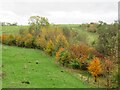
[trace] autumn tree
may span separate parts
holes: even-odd
[[[45,47],[46,49],[46,44],[47,42],[44,37],[40,36],[37,36],[34,41],[34,43],[36,46],[38,48],[42,50],[44,50]]]
[[[60,64],[64,66],[68,66],[70,63],[70,52],[68,50],[61,47],[60,47],[58,51],[56,53],[56,59]]]
[[[58,60],[60,56],[60,53],[65,49],[61,47],[61,49],[60,47],[56,53],[56,60]]]
[[[73,57],[74,58],[78,58],[80,62],[84,63],[86,59],[87,60],[89,58],[92,53],[93,53],[94,49],[85,44],[74,44],[70,46],[70,51]]]
[[[94,57],[92,61],[90,63],[88,67],[89,72],[94,76],[95,83],[96,81],[97,83],[97,78],[98,74],[100,74],[102,69],[101,66],[101,64],[99,58],[95,57]]]
[[[26,47],[31,47],[32,49],[33,43],[33,36],[29,33],[27,33],[25,37],[24,36],[25,42],[24,43]]]
[[[29,18],[29,22],[30,26],[29,30],[35,30],[33,29],[37,30],[40,30],[41,26],[48,26],[49,24],[48,19],[44,17],[36,16],[32,16]]]
[[[16,46],[20,46],[23,47],[24,45],[23,46],[23,41],[24,41],[20,34],[19,34],[15,36],[16,44]]]
[[[51,56],[52,56],[53,48],[54,50],[54,45],[52,41],[53,40],[49,40],[49,42],[47,44],[45,51]]]
[[[56,51],[61,47],[65,48],[69,47],[69,44],[66,38],[63,34],[59,34],[56,38],[55,40],[55,44],[56,46],[55,47]]]
[[[7,41],[8,39],[8,45],[15,45],[15,39],[14,35],[11,34],[9,35]]]

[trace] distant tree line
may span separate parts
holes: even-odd
[[[3,26],[17,26],[17,22],[12,23],[6,22],[0,22],[0,25]]]

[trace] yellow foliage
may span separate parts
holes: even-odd
[[[22,37],[21,35],[17,35],[15,36],[16,42],[17,47],[18,46],[24,41],[25,41]]]
[[[56,60],[60,59],[59,58],[60,53],[65,49],[61,47],[62,48],[58,48],[60,49],[56,52]]]
[[[52,56],[52,52],[54,48],[54,44],[53,44],[52,40],[48,40],[50,41],[48,42],[45,50],[50,56]]]
[[[37,44],[37,47],[41,47],[39,48],[44,49],[46,46],[46,40],[43,38],[38,36],[35,40],[34,44],[35,43],[36,46]]]
[[[66,38],[63,34],[59,34],[56,39],[56,44],[60,47],[61,47],[65,48],[69,46],[68,42]]]
[[[7,40],[9,45],[12,45],[13,43],[14,38],[15,39],[14,35],[10,34],[10,36],[9,34]]]
[[[25,46],[30,47],[32,43],[32,40],[33,36],[29,33],[25,36],[24,40],[25,38]]]
[[[94,57],[92,61],[90,63],[88,67],[89,72],[94,76],[97,77],[97,75],[101,73],[102,70],[101,65],[99,58],[95,57]]]

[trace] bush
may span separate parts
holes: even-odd
[[[7,44],[7,37],[9,37],[5,34],[2,34],[1,37],[1,41],[3,44]]]
[[[63,34],[59,34],[61,35],[58,35],[56,39],[56,43],[58,47],[63,47],[64,48],[68,47],[68,42],[66,38]]]
[[[39,36],[37,36],[34,41],[34,43],[36,47],[37,48],[43,50],[45,49],[47,42],[45,39]]]
[[[11,34],[9,35],[8,36],[8,40],[7,38],[8,43],[6,44],[11,45],[16,45],[15,36]]]
[[[18,34],[18,35],[15,36],[16,41],[16,45],[21,47],[25,47],[25,43],[24,45],[25,40],[22,36]]]
[[[76,59],[76,58],[80,61],[78,62],[84,63],[88,58],[89,60],[90,55],[93,54],[94,49],[92,48],[91,48],[85,44],[75,44],[70,46],[70,51],[72,58],[72,59]]]
[[[65,49],[61,47],[60,47],[56,53],[56,60],[59,60],[60,56],[60,53]]]
[[[73,59],[75,60],[71,60],[70,65],[73,69],[80,69],[80,65],[78,61],[79,60]]]
[[[24,40],[25,47],[29,47],[32,48],[33,46],[33,37],[29,32],[24,38],[25,42]]]
[[[102,70],[101,63],[100,64],[100,59],[96,57],[92,58],[94,59],[89,63],[88,69],[90,73],[94,76],[95,80],[95,82],[97,82],[97,78],[98,74],[100,74]]]
[[[56,58],[59,63],[64,66],[69,66],[70,62],[70,52],[69,54],[68,50],[62,48],[58,48],[60,49],[56,52]]]
[[[52,53],[54,49],[54,45],[51,39],[47,44],[46,49],[45,47],[45,52],[51,56],[52,56]]]

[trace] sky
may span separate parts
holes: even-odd
[[[30,16],[34,16],[37,15],[45,17],[47,17],[50,23],[59,24],[77,24],[94,22],[103,21],[108,23],[112,23],[116,20],[118,19],[118,1],[120,0],[0,0],[0,22],[9,22],[13,23],[16,22],[20,25],[26,25],[28,24],[28,20]]]

